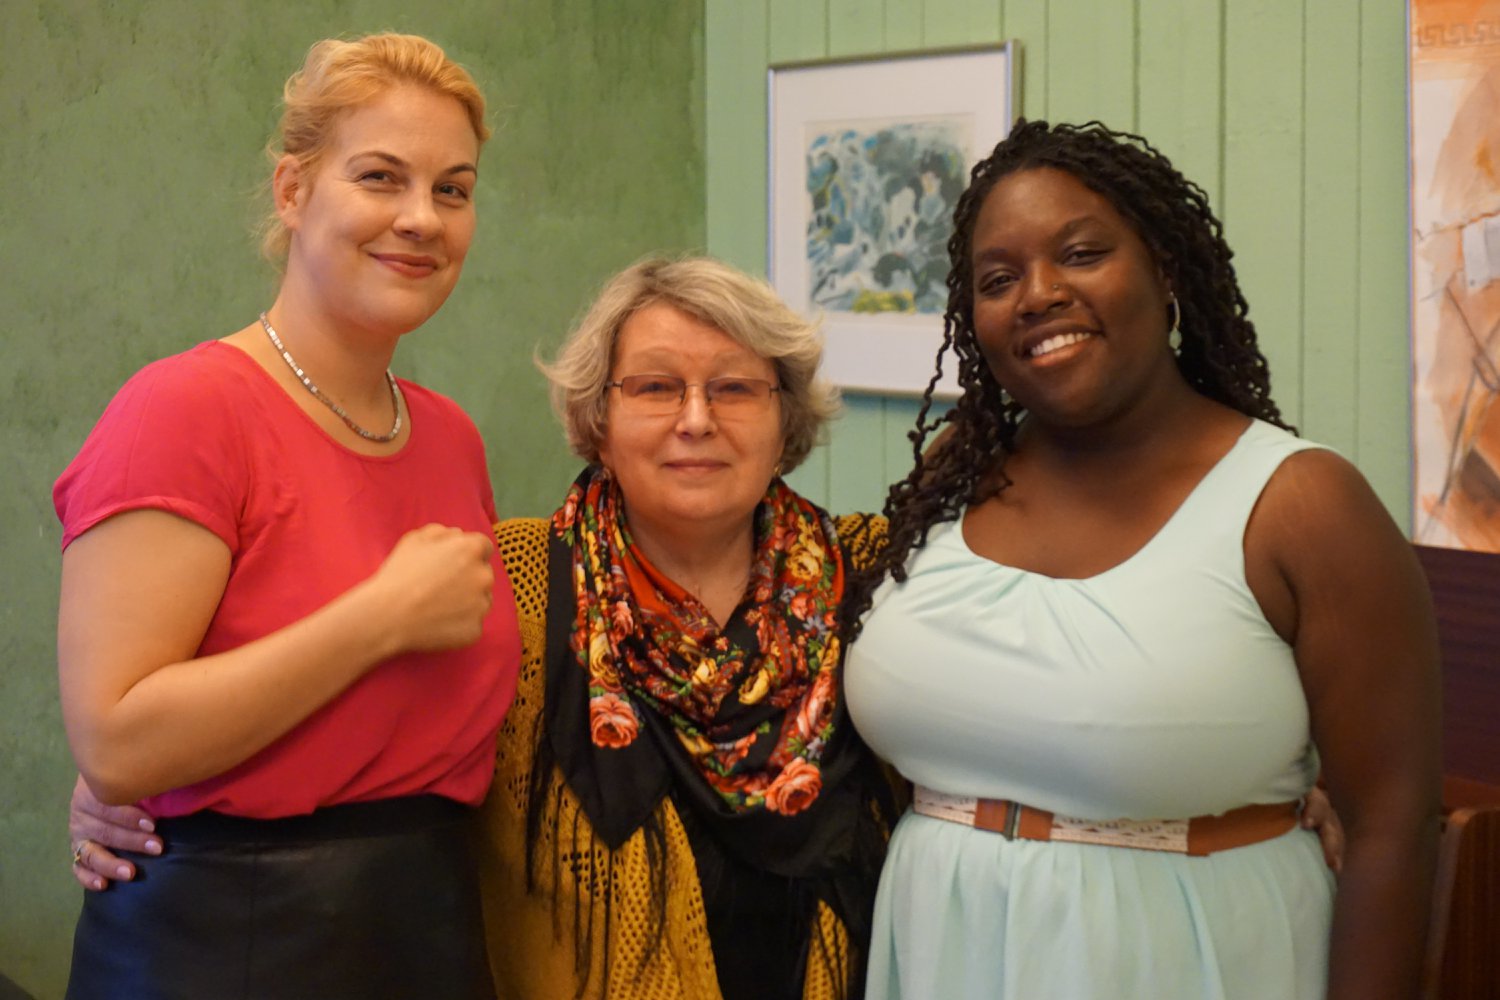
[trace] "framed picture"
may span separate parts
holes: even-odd
[[[843,60],[775,65],[769,69],[769,274],[775,287],[794,308],[825,321],[825,373],[838,384],[851,390],[916,395],[926,390],[942,338],[952,212],[974,165],[1005,135],[1013,121],[1019,75],[1018,44],[1013,41],[998,45]],[[958,393],[951,356],[937,391],[950,398]]]
[[[1414,541],[1424,545],[1500,553],[1500,180],[1494,168],[1500,154],[1500,0],[1409,0],[1409,101],[1413,365]]]

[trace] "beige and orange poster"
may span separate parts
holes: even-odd
[[[1414,539],[1422,544],[1500,553],[1500,0],[1410,0],[1410,59],[1415,489]]]

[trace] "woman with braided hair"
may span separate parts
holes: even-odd
[[[1102,127],[1021,122],[975,170],[955,213],[944,349],[957,355],[963,396],[946,416],[928,421],[931,390],[918,422],[915,470],[889,492],[890,546],[851,586],[842,611],[855,643],[845,678],[850,714],[871,746],[915,783],[914,805],[896,828],[881,879],[870,959],[869,997],[1375,998],[1413,996],[1420,963],[1438,803],[1436,644],[1429,597],[1405,540],[1352,464],[1296,437],[1281,419],[1220,229],[1204,194],[1143,139]],[[1338,889],[1294,811],[1322,768],[1348,837]]]

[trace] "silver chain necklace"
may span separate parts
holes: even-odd
[[[271,324],[266,313],[262,312],[259,317],[260,322],[274,346],[293,373],[311,394],[335,413],[350,429],[363,438],[376,443],[388,443],[396,439],[403,426],[401,411],[402,394],[397,383],[388,368],[385,373],[395,415],[394,423],[389,432],[383,435],[374,433],[358,425],[342,407],[320,390],[289,353]]]

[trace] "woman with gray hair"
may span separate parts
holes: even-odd
[[[766,285],[718,261],[645,259],[610,280],[552,364],[542,364],[573,450],[588,463],[553,518],[503,521],[497,534],[517,595],[524,654],[518,699],[502,731],[496,781],[485,811],[484,891],[493,972],[523,996],[832,997],[856,993],[889,807],[886,779],[846,721],[838,680],[840,648],[835,626],[848,560],[869,553],[870,533],[833,519],[789,488],[780,477],[803,460],[838,403],[835,391],[817,375],[821,338]]]

